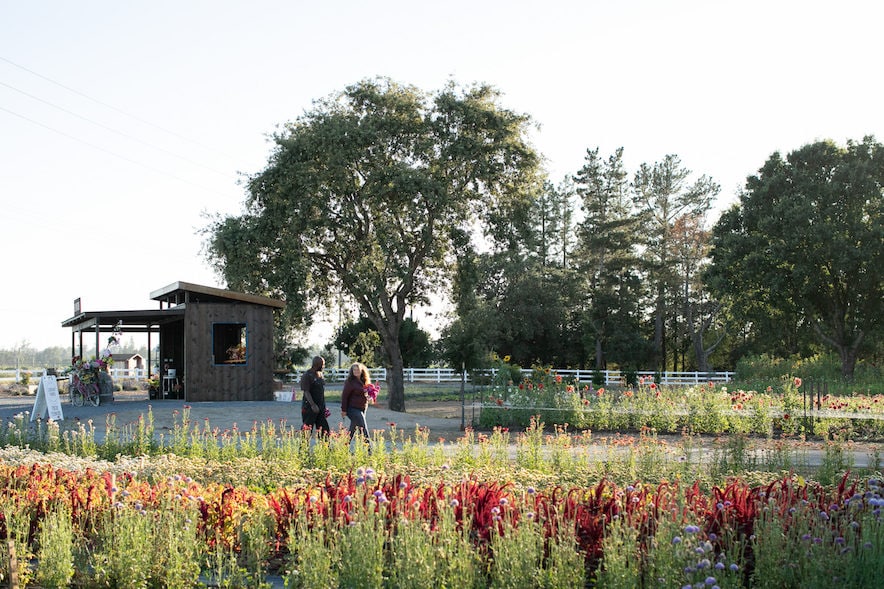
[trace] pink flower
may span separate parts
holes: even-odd
[[[367,396],[371,401],[372,403],[376,402],[377,398],[380,388],[377,384],[372,383],[365,385],[364,390]]]

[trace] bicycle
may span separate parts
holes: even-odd
[[[69,388],[70,402],[75,406],[80,407],[84,406],[87,402],[91,405],[97,407],[100,403],[100,398],[99,389],[97,383],[91,382],[87,383],[78,377],[73,375]]]

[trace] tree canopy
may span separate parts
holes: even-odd
[[[432,94],[385,79],[364,80],[314,104],[313,108],[273,136],[275,148],[265,169],[249,179],[245,214],[216,220],[208,230],[207,252],[230,287],[286,298],[289,325],[306,325],[316,309],[338,293],[355,302],[377,330],[390,363],[389,387],[390,409],[404,411],[403,362],[398,340],[408,306],[424,301],[428,291],[443,288],[453,259],[452,240],[455,235],[474,232],[479,225],[488,228],[507,216],[513,204],[528,195],[536,181],[537,156],[527,139],[530,118],[498,106],[499,94],[486,84],[460,88],[452,83]]]
[[[708,277],[710,287],[729,302],[732,316],[757,330],[777,326],[814,331],[819,341],[834,348],[840,354],[843,376],[852,377],[858,354],[864,346],[880,345],[884,297],[882,274],[884,260],[884,225],[882,221],[882,197],[884,193],[884,148],[870,136],[859,142],[850,141],[842,148],[830,141],[815,142],[792,152],[785,158],[775,152],[754,177],[749,177],[739,203],[725,213],[714,228],[712,262]],[[776,332],[770,331],[766,337],[777,338]]]

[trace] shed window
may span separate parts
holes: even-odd
[[[215,364],[246,364],[247,354],[247,335],[246,323],[214,323],[213,328],[213,355]]]

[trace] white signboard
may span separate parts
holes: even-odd
[[[48,416],[54,421],[60,421],[64,419],[61,404],[57,381],[55,376],[43,376],[40,380],[35,401],[33,410],[31,414],[31,421],[44,418],[48,411]]]

